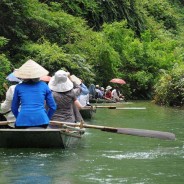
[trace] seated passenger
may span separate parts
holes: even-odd
[[[15,121],[15,118],[12,112],[11,111],[11,106],[13,98],[14,91],[16,86],[19,82],[21,82],[21,80],[19,80],[19,79],[15,77],[13,73],[12,73],[8,75],[6,79],[14,85],[11,85],[8,89],[6,93],[6,97],[4,102],[2,103],[1,104],[1,113],[5,114],[6,120],[9,121]]]
[[[78,109],[82,108],[82,106],[78,100],[73,89],[73,84],[69,78],[68,79],[69,73],[62,70],[60,70],[55,73],[55,74],[51,79],[48,85],[52,91],[53,95],[57,105],[57,109],[55,113],[52,118],[52,120],[68,122],[77,122],[77,120],[74,112],[73,103]]]
[[[112,90],[112,98],[115,102],[119,102],[120,100],[120,96],[119,98],[120,92],[119,94],[119,89],[120,88],[116,87]]]
[[[102,99],[100,98],[103,98],[103,95],[101,90],[100,89],[99,85],[96,85],[96,90],[95,88],[96,93],[95,97],[96,99],[98,98]]]
[[[112,100],[112,94],[111,90],[113,88],[111,86],[107,86],[106,89],[105,95],[105,99],[110,100]]]
[[[74,75],[71,75],[70,78],[71,81],[78,85],[79,89],[79,93],[77,93],[77,99],[78,99],[80,103],[83,107],[89,104],[89,91],[87,87],[86,87],[84,83],[82,83],[82,80],[78,78]]]
[[[49,72],[41,66],[32,60],[28,60],[27,62],[22,65],[19,69],[14,72],[14,74],[17,78],[21,78],[23,81],[15,87],[11,110],[16,118],[15,127],[18,128],[39,127],[46,128],[48,124],[56,109],[56,105],[51,91],[48,86],[45,82],[39,81],[39,78],[43,76],[48,74]],[[48,111],[46,111],[44,106],[45,102],[48,108]],[[19,113],[19,108],[20,104],[21,106],[20,112]]]
[[[95,99],[95,93],[96,95],[95,86],[94,84],[91,84],[88,89],[89,91],[89,99]]]

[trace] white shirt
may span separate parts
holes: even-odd
[[[4,102],[2,103],[1,104],[1,112],[4,113],[5,113],[11,110],[11,106],[13,98],[14,92],[16,85],[12,85],[12,87],[11,85],[6,93],[6,98]],[[15,118],[12,112],[10,112],[6,115],[7,121],[14,121],[15,119]]]
[[[78,99],[80,103],[83,107],[87,105],[89,102],[89,94],[85,95],[82,95],[78,96]]]
[[[112,95],[113,99],[115,99],[119,98],[118,94],[116,90],[117,89],[113,89],[112,91]]]

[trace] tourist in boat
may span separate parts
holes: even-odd
[[[100,89],[100,86],[98,85],[96,85],[95,92],[96,92],[95,97],[96,99],[100,99],[98,98],[102,99],[103,97],[103,95]]]
[[[106,88],[105,97],[106,100],[112,100],[112,92],[111,91],[112,87],[111,86],[107,86]]]
[[[55,73],[55,74],[51,79],[48,85],[52,91],[53,95],[57,105],[57,109],[55,113],[52,118],[52,120],[62,121],[67,122],[77,122],[74,112],[73,103],[79,110],[80,108],[81,110],[82,106],[78,100],[73,89],[74,86],[72,81],[69,78],[69,73],[64,71],[65,70],[60,70]]]
[[[84,106],[78,98],[80,95],[83,89],[84,90],[86,89],[82,88],[81,84],[82,82],[79,78],[74,75],[70,75],[68,76],[69,78],[73,83],[73,89],[76,96],[82,106]],[[79,109],[75,104],[74,102],[73,105],[73,109],[76,123],[77,122],[79,122],[84,121],[82,116],[79,110]]]
[[[6,97],[4,102],[2,103],[1,104],[1,113],[5,115],[7,121],[15,121],[15,118],[11,110],[11,106],[13,98],[14,91],[17,84],[21,82],[21,80],[15,77],[13,73],[12,73],[8,75],[6,79],[12,84],[9,88],[7,87],[9,86],[5,86],[5,88],[8,88],[7,92],[6,93]]]
[[[40,65],[34,61],[32,60],[28,60],[27,62],[22,65],[19,69],[14,72],[14,75],[18,78],[23,79],[22,83],[18,84],[15,88],[11,109],[13,113],[16,118],[15,125],[16,128],[22,128],[39,127],[46,128],[56,109],[56,104],[52,95],[52,93],[48,86],[45,82],[39,80],[41,76],[47,75],[49,72]],[[46,111],[44,104],[46,103],[48,110]],[[21,105],[20,112],[18,111],[20,105]]]
[[[105,90],[104,87],[100,87],[100,90],[102,94],[102,98],[104,98],[105,94]]]
[[[69,77],[70,79],[74,84],[74,90],[77,96],[77,98],[82,106],[84,107],[88,105],[89,105],[89,91],[85,84],[83,83],[81,79],[80,79],[74,75],[72,75]]]
[[[95,93],[96,95],[95,86],[94,84],[91,84],[88,89],[89,91],[89,99],[95,99]]]
[[[112,91],[112,98],[115,102],[119,102],[120,100],[120,94],[118,86],[116,86]]]
[[[1,119],[1,121],[8,121],[13,122],[8,125],[1,126],[2,129],[2,127],[5,128],[12,128],[14,127],[14,123],[16,119],[14,115],[11,110],[11,106],[13,98],[15,88],[17,84],[21,82],[21,80],[17,78],[12,74],[14,73],[9,74],[6,78],[12,85],[8,88],[8,87],[4,82],[4,86],[6,90],[7,88],[6,96],[4,102],[2,102],[0,106],[1,108],[0,107],[1,111],[0,113]]]

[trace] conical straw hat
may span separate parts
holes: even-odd
[[[44,68],[40,65],[34,61],[30,59],[31,60],[29,60],[23,64],[20,68],[14,71],[14,75],[18,78],[25,79],[30,79],[39,78],[43,76],[48,75],[49,72]]]

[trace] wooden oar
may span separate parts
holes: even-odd
[[[169,140],[173,140],[175,139],[175,135],[173,133],[167,132],[158,131],[152,130],[136,129],[130,128],[120,128],[110,127],[95,125],[86,124],[78,123],[69,123],[57,121],[50,121],[51,124],[56,125],[60,125],[62,126],[64,124],[71,126],[78,127],[76,126],[87,128],[99,129],[103,131],[115,133],[130,135],[137,136],[146,137],[162,139]]]
[[[116,109],[116,106],[94,106],[97,108],[103,108]]]
[[[142,110],[147,108],[145,107],[116,107],[115,109],[120,110]],[[114,109],[115,108],[108,108],[110,109]]]
[[[124,110],[135,109],[133,110],[146,109],[146,107],[123,107],[109,106],[94,106],[97,108],[106,108],[111,109]]]
[[[115,133],[129,135],[145,137],[155,138],[169,140],[175,140],[175,134],[169,132],[165,132],[152,130],[136,129],[130,128],[120,128],[110,127],[104,126],[94,125],[79,123],[72,123],[56,121],[50,121],[50,124],[53,125],[57,125],[62,127],[63,125],[74,126],[72,127],[88,128],[99,129],[103,131]],[[0,125],[8,125],[8,124],[13,122],[12,120],[11,122],[5,121],[0,121]]]

